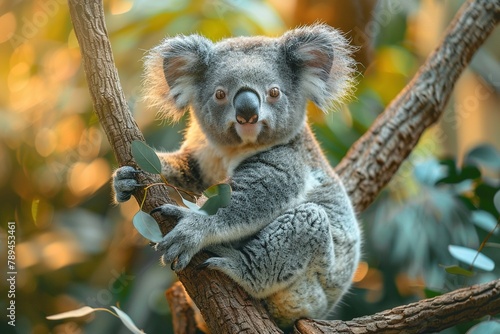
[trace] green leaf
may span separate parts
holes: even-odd
[[[210,187],[203,191],[203,195],[204,195],[208,198],[215,196],[219,194],[220,186],[223,185],[230,186],[226,184],[217,184],[210,186]]]
[[[494,205],[498,213],[500,213],[500,190],[495,193],[497,194],[495,194],[493,199]]]
[[[499,229],[495,229],[497,222],[494,216],[493,215],[486,211],[480,210],[476,210],[471,213],[471,219],[473,223],[484,230],[488,232],[495,230],[494,234],[498,235],[500,231]]]
[[[188,208],[193,211],[195,211],[201,214],[205,215],[207,214],[203,211],[200,211],[200,208],[197,204],[183,198],[182,197],[183,204]]]
[[[147,172],[155,174],[161,174],[161,163],[155,151],[145,143],[141,141],[134,140],[131,145],[132,156],[133,156],[137,163],[140,168]]]
[[[464,161],[466,165],[473,164],[479,164],[485,167],[495,170],[500,170],[500,152],[493,146],[489,144],[484,144],[476,147],[469,151],[466,155]]]
[[[141,330],[137,328],[137,327],[129,316],[124,312],[120,309],[114,306],[111,306],[115,311],[120,319],[123,323],[132,333],[137,334],[143,334],[145,333]]]
[[[448,248],[451,255],[456,259],[469,265],[485,271],[492,271],[495,267],[495,263],[489,258],[483,254],[477,252],[477,250],[465,247],[453,245],[449,245]]]
[[[474,326],[468,330],[466,334],[489,334],[500,333],[500,322],[492,320],[488,321],[484,321]]]
[[[82,317],[86,315],[87,315],[99,310],[88,306],[84,306],[80,308],[75,310],[65,312],[45,317],[49,320],[59,320],[63,319],[72,318]]]
[[[458,275],[463,276],[470,277],[474,276],[474,272],[468,270],[456,265],[451,265],[453,266],[444,266],[445,271],[449,273],[454,275]]]
[[[227,184],[221,183],[223,184],[217,184],[210,187],[204,191],[204,195],[209,198],[207,200],[200,209],[200,211],[205,211],[208,215],[212,215],[217,212],[219,208],[223,208],[228,206],[230,202],[231,194],[231,187]]]
[[[142,211],[138,211],[133,218],[133,225],[142,236],[149,240],[153,242],[159,242],[164,238],[155,219],[150,215]]]

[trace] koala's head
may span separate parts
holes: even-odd
[[[162,115],[177,121],[190,106],[196,120],[209,140],[216,145],[235,146],[249,144],[266,145],[284,142],[301,130],[305,123],[305,106],[308,98],[325,111],[333,102],[339,102],[348,94],[352,85],[353,61],[350,55],[352,49],[342,34],[329,26],[319,24],[291,30],[278,38],[256,37],[242,37],[226,39],[215,43],[199,35],[181,36],[166,39],[148,54],[145,65],[146,69],[145,81],[146,99],[159,108]]]

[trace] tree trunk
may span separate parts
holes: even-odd
[[[416,144],[422,132],[439,117],[453,88],[453,84],[476,50],[483,43],[500,18],[500,0],[467,1],[453,22],[443,43],[427,61],[412,81],[376,121],[370,130],[352,148],[336,169],[343,180],[357,210],[361,211],[370,204],[378,193],[387,183]],[[120,85],[105,27],[103,8],[100,0],[69,0],[70,13],[81,50],[84,67],[95,110],[111,145],[119,164],[135,166],[131,153],[130,145],[133,140],[144,140],[142,135],[131,115]],[[190,265],[179,274],[179,278],[199,308],[212,333],[281,333],[259,301],[252,299],[235,283],[217,271],[199,270],[194,268],[205,259],[206,255],[202,253],[195,257]],[[166,187],[150,187],[143,208],[146,212],[166,202],[173,202],[168,198]],[[145,184],[160,182],[156,176],[141,173],[139,182]],[[175,225],[174,221],[158,220],[159,225],[165,234]],[[301,320],[297,324],[297,332],[312,321]],[[470,303],[466,301],[457,301],[456,305],[466,310]],[[144,195],[142,190],[134,194],[140,203]],[[371,328],[375,326],[376,318],[372,318]],[[480,313],[482,309],[476,309],[472,314]],[[498,296],[498,287],[493,293]]]

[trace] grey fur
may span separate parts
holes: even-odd
[[[349,287],[359,259],[361,238],[354,211],[342,184],[327,162],[306,122],[305,104],[309,98],[323,109],[347,96],[352,85],[353,63],[347,41],[339,32],[325,25],[318,24],[289,31],[279,38],[251,37],[232,38],[215,43],[197,35],[168,38],[150,52],[146,59],[146,99],[160,109],[161,114],[172,120],[177,120],[189,109],[191,117],[185,140],[179,151],[171,153],[158,153],[163,163],[162,173],[174,184],[198,192],[217,182],[228,182],[233,190],[230,205],[211,216],[204,216],[184,208],[168,205],[161,206],[161,214],[176,217],[179,223],[156,247],[163,252],[164,262],[172,262],[175,270],[182,270],[199,250],[206,249],[218,255],[206,261],[207,268],[223,271],[238,283],[251,295],[264,300],[270,312],[280,325],[287,326],[300,317],[325,318]],[[260,105],[257,124],[240,124],[236,122],[233,98],[241,89],[248,89],[258,94]],[[114,174],[114,188],[118,202],[127,200],[136,182],[130,167],[122,167]],[[279,88],[279,96],[272,96],[270,92],[273,87]]]

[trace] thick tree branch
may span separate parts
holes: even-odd
[[[358,141],[336,169],[341,176],[356,207],[360,211],[370,204],[378,193],[389,180],[417,142],[422,132],[439,117],[450,94],[453,84],[476,50],[488,35],[499,20],[500,0],[479,0],[468,2],[454,21],[442,46],[432,55],[409,85],[377,120],[369,132]],[[70,13],[81,50],[84,67],[95,110],[106,133],[120,165],[136,165],[131,156],[130,144],[134,139],[143,140],[143,136],[131,116],[119,82],[106,30],[101,0],[69,0]],[[212,333],[233,333],[245,331],[251,333],[280,333],[259,301],[252,299],[236,284],[218,272],[193,269],[207,257],[201,254],[194,258],[190,266],[179,274],[179,278],[201,311]],[[165,187],[150,187],[144,207],[146,211],[169,201]],[[146,184],[158,182],[156,177],[142,173],[138,182]],[[158,221],[162,231],[166,232],[172,227],[174,222]],[[138,191],[135,198],[142,200],[143,191]],[[305,321],[300,321],[297,326],[302,326]]]
[[[411,81],[376,120],[370,128],[351,148],[345,157],[335,169],[342,179],[357,210],[362,211],[367,207],[390,180],[404,160],[412,151],[424,130],[437,121],[442,114],[458,77],[470,61],[475,52],[491,33],[500,19],[500,0],[478,0],[466,2],[448,28],[442,43],[428,58]]]
[[[368,334],[372,333],[383,334],[390,334],[403,333],[407,334],[420,333],[435,333],[450,327],[458,323],[470,321],[489,315],[494,315],[500,313],[500,279],[484,284],[461,289],[437,297],[398,307],[372,315],[358,318],[348,321],[330,321],[302,320],[297,322],[295,333],[308,334],[336,333],[343,334]]]

